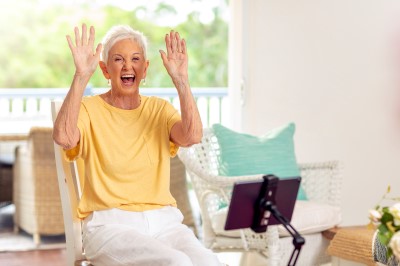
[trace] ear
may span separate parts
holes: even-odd
[[[145,70],[144,68],[143,78],[146,78],[147,74],[147,70],[149,65],[149,60],[147,60],[146,63]]]
[[[99,65],[105,78],[108,79],[110,79],[110,74],[108,72],[106,64],[102,61],[99,61]]]

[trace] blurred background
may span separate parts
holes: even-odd
[[[158,50],[165,48],[164,35],[172,29],[180,32],[181,36],[187,40],[189,53],[191,85],[195,87],[227,87],[228,24],[229,13],[227,0],[189,0],[167,1],[160,0],[142,1],[104,0],[94,1],[84,0],[80,1],[44,0],[15,0],[11,2],[1,1],[0,6],[0,36],[1,40],[0,61],[1,72],[0,81],[0,88],[52,88],[69,87],[74,70],[72,58],[65,38],[67,34],[74,35],[73,28],[82,24],[93,25],[96,30],[96,42],[100,42],[105,33],[111,26],[119,24],[127,24],[144,33],[148,38],[149,44],[148,53],[150,64],[146,81],[146,87],[171,87],[171,82],[162,64]],[[94,87],[106,87],[107,83],[99,69],[92,79],[90,85]]]

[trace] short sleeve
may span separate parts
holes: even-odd
[[[173,127],[175,123],[181,120],[181,117],[178,111],[169,103],[167,103],[166,106],[167,118],[168,134],[170,135],[172,127]],[[171,157],[175,157],[179,149],[179,146],[174,143],[170,141],[170,155]]]

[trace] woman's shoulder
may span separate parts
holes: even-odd
[[[142,94],[142,100],[145,104],[153,106],[165,106],[166,104],[170,104],[170,103],[167,99],[161,98],[157,96],[143,96]]]
[[[82,104],[85,106],[90,106],[97,105],[101,104],[101,99],[100,95],[92,95],[88,96],[84,96],[82,99]]]

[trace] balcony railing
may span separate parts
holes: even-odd
[[[26,128],[35,125],[40,126],[47,125],[51,125],[51,111],[50,106],[52,100],[57,99],[62,100],[68,92],[68,88],[14,88],[12,89],[0,89],[0,133],[5,133],[9,132],[16,133],[26,131]],[[227,124],[229,121],[229,103],[227,95],[227,88],[193,88],[192,91],[197,103],[204,127],[208,127],[215,123]],[[143,95],[160,97],[170,101],[179,111],[179,99],[175,88],[143,88],[139,91]],[[108,90],[107,88],[89,88],[85,89],[85,95],[93,95],[102,93]]]

